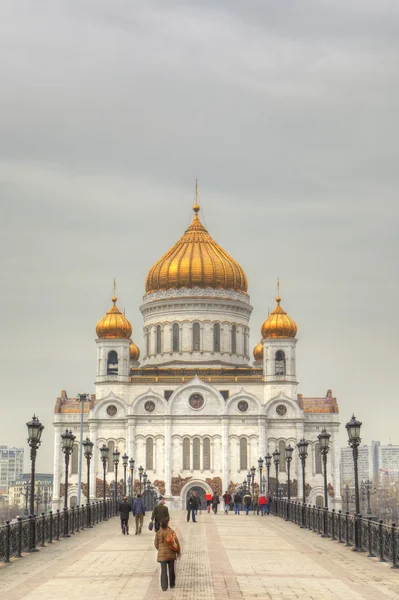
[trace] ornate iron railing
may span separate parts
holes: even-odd
[[[24,519],[17,517],[17,522],[13,523],[8,522],[0,528],[0,561],[8,563],[12,557],[21,558],[24,553],[36,551],[40,548],[57,541],[83,531],[87,528],[91,528],[101,522],[119,514],[117,508],[117,500],[113,499],[95,502],[69,509],[57,510],[54,514],[51,510],[46,516],[43,512],[40,516],[34,515]]]
[[[381,562],[390,561],[394,569],[399,568],[399,543],[398,528],[394,522],[391,526],[385,525],[382,521],[376,522],[370,517],[366,518],[361,515],[354,515],[347,512],[326,509],[297,502],[289,502],[285,500],[273,498],[271,502],[271,514],[284,518],[297,524],[302,528],[306,528],[325,537],[329,537],[334,540],[360,552],[367,552],[367,557],[378,557]]]

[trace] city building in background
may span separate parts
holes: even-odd
[[[10,483],[8,490],[8,502],[10,506],[24,511],[21,514],[28,514],[30,497],[30,474],[23,474]],[[53,490],[53,474],[47,474],[37,473],[35,480],[35,514],[40,514],[51,509],[51,505]]]
[[[0,495],[7,495],[8,493],[9,484],[16,479],[23,473],[24,457],[24,448],[18,448],[5,446],[1,445],[0,448]]]
[[[373,466],[373,476],[375,480],[383,481],[399,481],[399,445],[387,444],[389,445],[382,445],[380,441],[373,441],[371,447]]]
[[[275,307],[260,327],[259,342],[254,349],[252,363],[249,349],[251,304],[245,271],[226,251],[213,240],[200,220],[197,197],[192,222],[181,238],[148,272],[141,311],[143,318],[143,357],[140,365],[140,350],[132,339],[132,328],[123,311],[118,308],[115,289],[111,308],[97,324],[96,392],[84,406],[84,439],[87,435],[95,445],[91,465],[90,500],[101,497],[103,471],[99,448],[105,444],[110,449],[106,475],[107,487],[114,483],[113,452],[117,450],[135,459],[135,481],[140,465],[158,492],[166,496],[171,507],[185,508],[187,495],[194,490],[202,498],[211,489],[220,495],[227,489],[232,493],[243,484],[251,467],[256,467],[256,488],[259,484],[258,459],[279,450],[279,487],[276,491],[275,464],[270,469],[270,492],[286,495],[287,481],[286,445],[291,444],[295,449],[291,466],[292,498],[298,497],[301,484],[301,465],[296,445],[302,437],[308,441],[307,478],[308,503],[322,505],[324,492],[322,459],[318,437],[324,427],[332,436],[327,466],[330,506],[337,509],[341,506],[340,488],[339,407],[331,389],[322,397],[306,397],[298,392],[296,355],[297,325],[283,308],[278,286]],[[68,505],[76,504],[78,476],[81,400],[69,397],[64,390],[56,402],[54,418],[54,479],[53,508],[61,508],[65,475],[61,436],[67,427],[77,438],[69,465]],[[82,493],[86,490],[86,464],[83,460]],[[120,460],[118,486],[122,475],[122,465]],[[320,334],[320,353],[325,342]]]

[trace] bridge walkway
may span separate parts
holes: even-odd
[[[162,592],[159,583],[159,568],[153,543],[154,534],[145,528],[141,536],[121,536],[117,517],[52,545],[0,567],[0,600],[151,600],[162,598],[177,600],[215,600],[260,598],[265,599],[291,600],[296,598],[322,600],[399,599],[399,570],[392,570],[389,563],[380,563],[362,553],[355,553],[346,547],[274,516],[207,514],[198,515],[198,523],[186,523],[184,511],[174,511],[172,515],[172,524],[181,539],[183,555],[177,566],[177,580],[175,589]]]

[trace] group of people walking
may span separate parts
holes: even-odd
[[[150,530],[155,530],[155,534],[154,545],[157,550],[157,562],[159,562],[161,567],[161,587],[163,591],[167,591],[168,587],[174,588],[176,579],[175,570],[175,562],[181,554],[180,544],[175,531],[169,526],[170,518],[168,507],[165,504],[165,499],[161,496],[159,502],[155,507],[152,513],[149,525]],[[132,512],[135,519],[136,535],[141,535],[145,513],[145,505],[141,494],[138,494],[131,504],[125,496],[119,504],[119,508],[122,534],[129,535],[129,520],[130,512]]]
[[[232,496],[227,490],[223,496],[225,515],[231,510],[234,510],[234,514],[239,514],[243,507],[247,516],[251,508],[258,515],[269,515],[271,497],[266,494],[254,494],[253,499],[248,490],[243,490],[242,492],[238,491]]]

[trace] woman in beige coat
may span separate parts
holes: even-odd
[[[175,560],[177,559],[178,553],[174,552],[168,545],[165,540],[167,536],[173,533],[173,531],[169,526],[169,520],[164,518],[161,522],[161,526],[156,534],[154,543],[155,547],[158,551],[157,561],[161,563],[161,587],[164,592],[168,589],[168,570],[169,572],[169,582],[170,588],[175,588]]]

